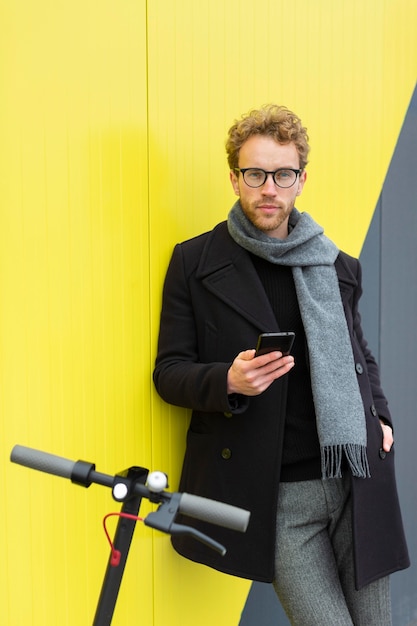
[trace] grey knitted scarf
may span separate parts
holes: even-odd
[[[322,459],[322,478],[340,477],[343,454],[347,457],[353,476],[370,477],[366,451],[366,428],[364,410],[355,371],[352,349],[340,294],[338,280],[334,264],[339,252],[337,248],[323,233],[323,229],[306,213],[300,213],[294,207],[289,220],[289,236],[283,240],[267,236],[253,225],[246,217],[238,200],[228,215],[228,229],[231,236],[239,245],[254,254],[275,264],[291,266],[300,309],[308,344],[312,387]]]

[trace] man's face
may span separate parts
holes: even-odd
[[[253,225],[270,237],[285,239],[288,234],[288,218],[294,206],[296,197],[301,194],[306,178],[305,170],[298,176],[293,186],[288,188],[281,188],[276,185],[270,175],[261,187],[253,188],[246,184],[241,173],[230,171],[230,178],[234,191],[240,198],[240,202],[244,213]],[[274,171],[280,168],[299,169],[299,158],[297,150],[294,144],[280,144],[270,137],[259,135],[253,135],[242,145],[239,155],[239,168],[260,168],[266,171]]]

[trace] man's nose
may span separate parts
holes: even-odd
[[[275,183],[273,179],[273,174],[269,173],[268,172],[266,180],[262,187],[262,193],[266,195],[274,195],[276,192],[276,187]]]

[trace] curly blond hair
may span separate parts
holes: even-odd
[[[240,120],[236,120],[229,130],[226,145],[228,163],[231,170],[237,169],[240,149],[244,142],[253,135],[261,135],[270,137],[282,144],[294,143],[299,155],[300,169],[304,169],[308,161],[309,148],[307,130],[303,125],[299,117],[286,107],[274,104],[267,104],[258,109],[254,109],[243,115]]]

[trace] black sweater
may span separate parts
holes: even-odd
[[[273,264],[255,255],[250,255],[270,302],[281,331],[295,331],[295,341],[291,352],[295,360],[295,366],[289,373],[287,406],[284,438],[283,461],[281,472],[281,481],[289,482],[321,478],[320,455],[320,448],[319,444],[309,370],[307,344],[296,293],[291,267]],[[265,329],[266,333],[272,329]]]

